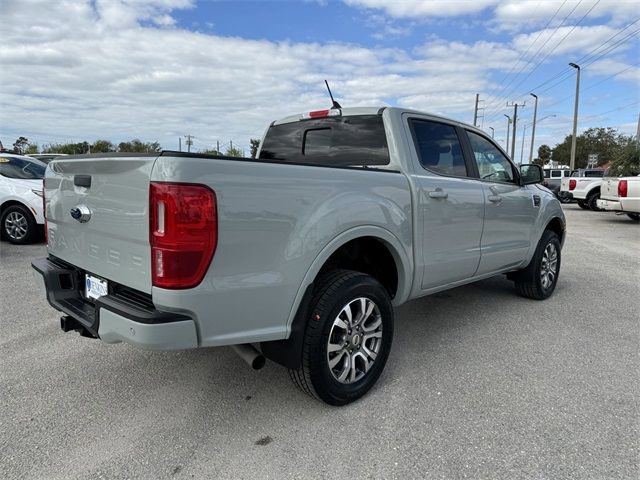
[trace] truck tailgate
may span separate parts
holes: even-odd
[[[92,274],[147,293],[151,292],[148,204],[151,169],[158,155],[142,155],[102,158],[80,158],[52,162],[45,179],[46,216],[48,224],[48,249],[49,253]],[[73,217],[85,212],[85,217],[77,219]]]
[[[618,200],[618,186],[619,178],[606,178],[602,180],[600,198],[604,199],[613,200]]]

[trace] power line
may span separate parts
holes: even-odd
[[[590,65],[619,47],[627,40],[639,33],[640,28],[628,34],[609,45],[606,45],[612,40],[633,25],[640,21],[640,17],[633,22],[623,28],[586,54],[581,57],[577,60],[583,69]],[[572,77],[573,73],[570,68],[565,68],[548,79],[544,82],[529,90],[534,91],[563,75],[563,78],[539,93],[543,93],[547,91]],[[493,108],[488,116],[490,120],[496,117],[501,111],[500,106]],[[518,96],[525,96],[527,92],[524,92]],[[597,51],[605,47],[601,52]]]
[[[639,104],[640,104],[640,101],[636,101],[629,104],[613,109],[603,112],[597,114],[591,115],[584,117],[582,117],[582,120],[591,119],[589,118],[594,118],[610,113],[623,110]]]
[[[506,91],[507,89],[519,75],[523,73],[525,68],[526,68],[537,59],[538,55],[542,50],[547,43],[552,39],[565,22],[573,13],[582,2],[582,0],[580,0],[573,8],[563,19],[560,23],[554,30],[551,34],[540,46],[537,50],[533,57],[524,64],[508,84],[504,86],[502,90]],[[516,86],[511,89],[508,93],[502,96],[507,96],[515,90]],[[526,78],[537,68],[538,64],[533,69]],[[499,99],[496,103],[501,101]]]
[[[539,31],[537,36],[527,49],[521,56],[524,61],[524,58],[529,51],[538,40],[540,37],[567,2],[567,0],[564,0],[563,2],[553,15],[547,22],[543,28]],[[498,84],[499,85],[495,87],[489,92],[488,96],[492,96],[499,90],[501,85],[515,70],[517,64],[515,64],[511,69],[503,78]],[[506,89],[511,82],[502,88]],[[513,78],[515,79],[519,73]]]

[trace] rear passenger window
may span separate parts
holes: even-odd
[[[554,178],[560,178],[562,176],[562,172],[560,171],[552,171],[551,173],[551,177]]]
[[[467,176],[467,171],[461,146],[455,127],[437,122],[415,119],[409,119],[419,160],[423,167],[440,174],[460,177]]]

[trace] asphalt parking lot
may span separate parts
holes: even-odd
[[[108,345],[59,330],[58,315],[34,287],[29,260],[46,252],[43,244],[21,247],[0,243],[0,478],[215,478],[360,478],[639,479],[640,410],[639,361],[640,226],[623,216],[583,211],[573,204],[565,207],[569,226],[558,287],[551,300],[538,302],[517,297],[509,280],[499,277],[408,303],[396,311],[396,334],[390,360],[377,386],[362,400],[343,408],[328,407],[296,391],[284,369],[270,362],[261,372],[252,371],[228,348],[152,353],[124,345]]]

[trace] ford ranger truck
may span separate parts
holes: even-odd
[[[167,151],[150,155],[105,154],[57,159],[49,164],[44,182],[49,256],[33,260],[33,268],[50,304],[62,313],[61,328],[110,343],[125,342],[144,348],[161,350],[230,346],[257,369],[267,358],[289,369],[292,380],[302,391],[329,404],[344,405],[364,395],[376,383],[387,361],[393,338],[395,307],[413,299],[504,273],[514,282],[516,293],[539,301],[551,296],[558,282],[566,222],[558,200],[542,185],[542,168],[532,165],[515,166],[499,145],[481,130],[447,118],[397,107],[323,109],[274,121],[265,132],[256,160]]]

